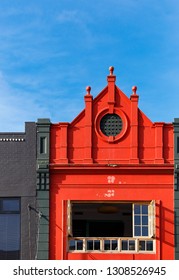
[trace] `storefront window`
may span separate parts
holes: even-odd
[[[0,198],[0,259],[3,260],[11,260],[20,259],[20,200],[17,198]]]
[[[155,205],[153,201],[149,202],[131,203],[133,202],[108,202],[104,203],[94,202],[87,202],[81,203],[68,201],[68,225],[69,247],[70,251],[122,251],[120,252],[129,251],[135,251],[139,252],[152,251],[154,250],[155,209]]]

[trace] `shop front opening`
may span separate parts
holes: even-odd
[[[127,202],[106,202],[102,203],[89,201],[83,202],[68,201],[67,211],[68,223],[68,243],[69,245],[68,250],[71,252],[79,251],[84,252],[92,251],[101,252],[132,252],[130,251],[139,252],[154,252],[155,246],[155,205],[154,201],[137,203]]]

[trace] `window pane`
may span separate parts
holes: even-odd
[[[0,259],[9,259],[13,260],[21,258],[20,257],[20,214],[1,214],[0,217]]]
[[[148,227],[142,227],[142,236],[148,236]]]
[[[75,240],[70,240],[69,243],[69,250],[75,250]]]
[[[147,244],[147,251],[153,251],[153,241],[145,241],[147,242],[146,246]]]
[[[135,226],[134,229],[134,235],[137,236],[141,236],[141,227],[139,226]]]
[[[136,225],[140,225],[141,223],[141,217],[137,215],[134,217],[134,224]]]
[[[145,251],[145,241],[139,241],[139,251]]]
[[[91,240],[87,240],[87,250],[93,250],[93,241]]]
[[[130,242],[129,240],[129,250],[135,250],[135,241],[131,240]]]
[[[78,240],[77,243],[77,250],[83,250],[83,241],[82,240]]]
[[[122,243],[122,250],[128,250],[128,241],[127,240],[123,240]]]
[[[2,211],[18,211],[20,210],[20,206],[19,199],[3,199],[2,202],[3,207],[2,205]]]
[[[112,250],[118,250],[118,247],[117,240],[113,240],[112,243]]]
[[[134,208],[134,214],[140,214],[140,205],[136,205],[135,203]]]
[[[95,240],[94,243],[94,250],[100,250],[100,241],[99,240]]]
[[[142,205],[142,214],[148,214],[148,205]]]
[[[104,250],[110,250],[110,240],[105,240],[104,243]]]
[[[148,216],[142,216],[142,225],[148,225]]]

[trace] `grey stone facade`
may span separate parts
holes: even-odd
[[[20,259],[26,260],[31,259],[35,259],[37,252],[37,214],[35,211],[31,211],[31,207],[32,208],[36,209],[36,126],[35,122],[26,122],[25,125],[25,133],[0,133],[0,198],[19,198],[21,207],[21,227],[20,231],[21,238],[20,242],[21,246],[20,251]]]
[[[37,124],[37,167],[36,165],[37,171],[37,203],[38,209],[41,214],[39,221],[39,227],[38,244],[37,259],[49,259],[49,156],[50,134],[50,119],[38,119]]]
[[[24,260],[35,259],[49,259],[49,152],[50,130],[50,119],[40,119],[36,122],[29,122],[25,123],[25,133],[0,133],[0,198],[4,199],[11,198],[15,198],[20,199],[20,217],[21,221],[20,236],[20,259]]]

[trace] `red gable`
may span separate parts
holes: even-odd
[[[129,99],[115,84],[116,76],[113,74],[114,68],[110,66],[110,73],[107,79],[108,84],[97,97],[93,99],[90,86],[86,88],[87,93],[84,97],[85,103],[85,109],[70,123],[64,123],[53,124],[51,130],[51,163],[62,164],[136,164],[140,163],[153,164],[173,163],[173,125],[161,122],[152,123],[138,107],[138,102],[137,87],[133,86],[131,95]]]

